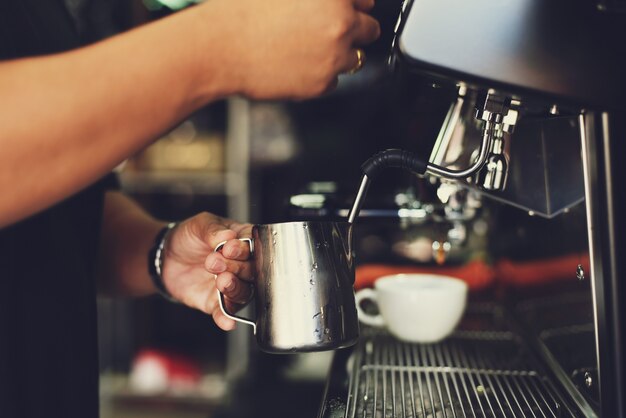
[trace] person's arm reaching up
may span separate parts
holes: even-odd
[[[109,171],[116,165],[142,148],[193,111],[214,100],[235,94],[264,99],[302,99],[318,95],[332,88],[338,74],[354,67],[357,59],[354,48],[375,40],[379,33],[378,23],[363,12],[373,7],[373,0],[211,0],[183,12],[87,47],[55,55],[0,62],[0,227],[27,217],[82,189]]]

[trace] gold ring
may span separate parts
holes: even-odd
[[[346,73],[350,75],[354,74],[360,70],[363,66],[366,60],[366,58],[364,50],[360,48],[356,49],[357,62],[355,66],[351,69]]]

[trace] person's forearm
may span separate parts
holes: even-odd
[[[373,8],[373,0],[211,0],[154,23],[85,48],[56,55],[0,63],[0,228],[29,216],[86,187],[123,160],[135,153],[194,110],[213,100],[234,94],[240,94],[253,99],[303,99],[320,95],[336,85],[338,74],[354,68],[361,60],[356,48],[377,39],[380,30],[378,23],[364,12]]]
[[[219,26],[214,22],[205,22],[200,13],[190,10],[94,45],[62,54],[0,63],[0,191],[0,227],[26,217],[83,188],[107,172],[125,158],[135,153],[199,106],[230,93],[228,78],[221,74],[220,55]],[[199,45],[211,45],[212,57],[203,57]],[[197,28],[215,24],[215,31]],[[215,59],[215,65],[204,65],[209,59]]]
[[[103,293],[130,296],[140,296],[150,294],[156,290],[153,285],[148,273],[148,254],[160,229],[164,227],[165,223],[152,217],[131,200],[119,192],[107,192],[105,200],[100,246],[98,277],[99,288]]]

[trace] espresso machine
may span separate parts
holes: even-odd
[[[489,252],[488,293],[479,285],[456,333],[436,344],[404,344],[380,330],[363,327],[358,344],[335,353],[318,417],[626,417],[626,373],[624,335],[626,320],[626,291],[622,278],[626,258],[622,212],[626,211],[619,172],[626,134],[626,106],[621,98],[626,91],[626,2],[620,1],[456,0],[403,0],[388,63],[399,83],[423,83],[448,100],[448,106],[430,152],[419,163],[401,167],[414,172],[433,192],[429,203],[405,192],[393,215],[419,230],[438,231],[428,244],[430,256],[392,271],[398,272],[431,261],[441,265],[477,236],[488,236],[493,245],[480,248]],[[311,203],[312,193],[291,201],[306,215],[331,211],[346,217],[354,208]],[[378,178],[369,178],[367,168],[359,190],[363,194]],[[359,211],[363,218],[380,216],[383,211],[364,207]],[[404,253],[416,255],[418,251],[406,244]],[[525,258],[511,258],[517,252],[525,252]],[[446,228],[429,228],[434,223]]]

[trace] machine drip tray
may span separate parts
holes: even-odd
[[[575,417],[582,416],[565,398],[549,376],[531,354],[523,340],[513,332],[460,330],[442,342],[433,344],[418,344],[401,342],[382,330],[364,327],[359,342],[352,348],[337,352],[333,363],[325,397],[319,417],[370,418],[405,417],[417,418],[460,417]]]

